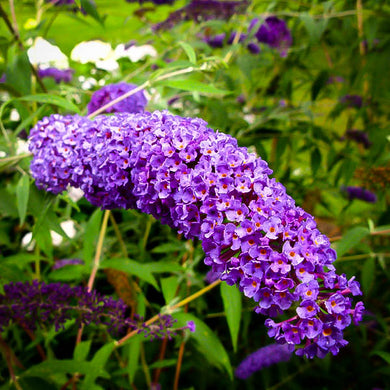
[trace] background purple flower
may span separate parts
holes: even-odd
[[[54,79],[57,84],[58,84],[62,81],[66,83],[68,83],[72,81],[72,79],[74,71],[73,69],[63,69],[63,70],[51,67],[51,68],[42,69],[38,69],[38,74],[40,78],[50,77]]]
[[[284,362],[290,360],[292,356],[291,348],[286,344],[271,344],[267,346],[262,348],[261,348],[247,356],[238,366],[235,371],[235,376],[240,379],[247,379],[256,372],[261,370],[272,365],[280,362]]]
[[[341,188],[347,195],[350,200],[357,199],[359,199],[370,203],[374,203],[377,201],[377,197],[375,193],[372,192],[361,187],[355,186],[347,186]]]
[[[138,85],[121,82],[116,84],[109,84],[94,92],[88,105],[88,114],[90,114],[113,100],[138,87]],[[145,107],[147,104],[147,100],[143,91],[141,90],[108,108],[106,111],[110,113],[115,112],[121,112],[134,113],[143,112]]]
[[[259,42],[266,44],[271,47],[279,50],[281,56],[287,56],[287,50],[292,44],[292,38],[291,33],[287,26],[286,22],[274,16],[270,16],[265,19],[264,23],[261,24],[259,28],[255,34],[255,36]]]

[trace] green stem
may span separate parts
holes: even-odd
[[[201,296],[212,289],[217,286],[221,283],[221,280],[218,280],[200,290],[174,305],[168,308],[168,312],[172,312],[176,309],[183,306]],[[115,345],[118,346],[122,345],[123,343],[132,337],[137,334],[138,330],[136,330],[129,333],[121,339],[120,340],[115,342]],[[161,314],[157,314],[144,323],[147,326],[153,323],[159,319],[160,315]]]

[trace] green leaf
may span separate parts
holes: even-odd
[[[22,52],[15,57],[11,63],[7,66],[6,73],[6,77],[7,83],[11,85],[19,94],[24,95],[31,93],[31,68],[29,60],[26,52]]]
[[[80,0],[80,5],[83,10],[89,15],[93,18],[99,23],[103,26],[104,24],[104,20],[99,14],[96,7],[95,3],[90,0]]]
[[[220,286],[221,296],[223,301],[224,309],[232,341],[234,351],[237,352],[237,343],[239,331],[242,312],[242,295],[236,286],[230,286],[226,283],[222,283]]]
[[[91,362],[91,370],[87,373],[83,382],[81,386],[81,390],[82,389],[88,390],[96,388],[95,382],[98,377],[110,378],[110,375],[105,372],[107,371],[102,371],[102,369],[105,365],[113,350],[115,345],[114,342],[111,342],[102,346],[95,354]]]
[[[383,359],[389,364],[390,364],[390,354],[389,352],[381,351],[376,351],[371,354],[376,355],[377,355],[381,357]]]
[[[225,369],[232,381],[233,377],[232,367],[227,353],[220,340],[206,324],[192,314],[180,312],[181,313],[173,313],[173,318],[177,319],[177,323],[178,327],[185,327],[188,321],[193,321],[196,326],[196,331],[190,334],[191,338],[189,339],[193,339],[198,350],[202,353],[209,363],[216,366],[216,367]]]
[[[172,277],[165,278],[161,278],[160,282],[161,284],[162,291],[165,301],[166,305],[167,304],[172,301],[175,296],[177,290],[178,284],[178,280],[177,276],[170,276]]]
[[[313,174],[314,177],[316,173],[321,165],[322,157],[320,152],[318,148],[314,148],[311,154],[311,167]]]
[[[329,72],[327,71],[321,71],[313,83],[311,90],[311,98],[313,102],[317,97],[322,88],[326,85],[329,78]]]
[[[368,258],[364,263],[362,269],[361,282],[362,280],[362,288],[366,295],[374,284],[376,266],[376,262],[374,258]]]
[[[120,258],[118,259],[112,259],[106,260],[101,263],[101,268],[105,269],[106,268],[110,268],[122,271],[132,275],[136,276],[150,284],[158,290],[160,290],[156,280],[149,269],[150,267],[132,260],[125,258]]]
[[[211,84],[205,84],[197,80],[191,79],[181,79],[179,80],[164,80],[158,84],[191,92],[197,92],[201,94],[213,94],[224,95],[232,93],[226,90],[222,90],[216,87]]]
[[[304,14],[301,14],[300,18],[303,22],[307,31],[308,31],[311,43],[313,44],[318,42],[320,39],[326,28],[328,22],[327,19],[317,20],[316,22],[312,16],[307,13],[302,13]]]
[[[370,234],[370,232],[368,228],[358,226],[358,227],[353,228],[345,233],[340,241],[337,242],[337,245],[336,250],[339,258],[340,257],[342,256],[346,253],[351,249],[357,245],[363,238]]]
[[[69,111],[74,112],[80,114],[80,111],[78,107],[67,99],[63,97],[55,95],[40,93],[42,94],[29,95],[17,98],[16,100],[25,101],[31,101],[48,104],[54,105],[65,109]]]
[[[24,174],[20,179],[16,187],[16,200],[18,211],[20,221],[20,225],[23,225],[25,220],[26,215],[29,196],[29,190],[30,186],[29,179],[28,175]]]
[[[191,63],[196,64],[196,54],[194,50],[191,45],[183,41],[178,41],[179,45],[182,47],[189,59]]]
[[[167,253],[180,251],[186,248],[183,242],[177,241],[179,242],[164,243],[153,248],[151,252],[154,253]]]
[[[85,264],[89,264],[92,261],[95,250],[102,218],[103,212],[98,208],[92,215],[87,224],[85,231],[84,237],[83,258]]]
[[[132,384],[134,381],[135,376],[137,369],[138,371],[139,363],[140,351],[141,347],[141,343],[145,340],[143,336],[143,335],[140,334],[135,336],[128,341],[127,340],[128,350],[128,357],[127,372],[129,376],[130,383]]]
[[[84,361],[87,359],[90,349],[92,341],[93,340],[85,340],[87,341],[83,341],[76,345],[73,356],[75,360],[80,361]]]

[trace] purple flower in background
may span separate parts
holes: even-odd
[[[73,76],[74,70],[72,69],[65,69],[63,70],[55,68],[51,67],[53,68],[39,69],[38,70],[38,74],[40,78],[50,77],[54,79],[57,84],[58,84],[62,81],[66,83],[72,82],[71,81]]]
[[[152,2],[156,5],[169,5],[173,4],[175,0],[126,0],[126,2],[131,3],[138,2],[139,4],[143,4],[147,2]]]
[[[237,144],[237,140],[230,136],[208,128],[207,123],[198,118],[184,118],[165,112],[156,111],[152,113],[101,115],[92,120],[53,115],[38,122],[30,133],[30,149],[34,156],[30,167],[38,187],[57,193],[69,185],[83,189],[87,201],[103,209],[132,208],[150,214],[179,232],[186,238],[200,238],[205,254],[205,264],[230,285],[236,284],[243,293],[257,303],[255,312],[272,317],[289,312],[291,317],[277,322],[267,318],[266,323],[270,337],[274,337],[279,344],[289,344],[299,355],[324,357],[328,353],[337,354],[340,348],[347,344],[342,332],[351,322],[351,317],[365,309],[361,302],[354,308],[350,295],[361,295],[359,285],[353,278],[349,280],[343,275],[337,275],[333,266],[336,256],[327,237],[319,232],[314,218],[299,207],[287,193],[285,187],[269,176],[272,172],[265,161]]]
[[[207,0],[191,0],[187,5],[171,13],[166,20],[153,26],[154,31],[162,29],[170,29],[182,21],[192,20],[198,23],[204,21],[217,19],[222,20],[229,20],[235,13],[244,13],[250,2],[246,0],[238,1],[229,1]]]
[[[274,16],[270,16],[265,19],[264,23],[261,24],[259,28],[255,34],[255,36],[259,42],[266,44],[272,48],[278,49],[282,57],[286,56],[288,48],[292,45],[292,38],[291,33],[287,26],[286,22]],[[249,30],[254,27],[257,23],[257,18],[250,24]]]
[[[348,129],[345,134],[345,137],[363,145],[365,149],[368,149],[371,145],[372,144],[368,137],[368,135],[365,131],[361,130],[352,129]]]
[[[259,45],[258,44],[254,42],[249,42],[251,43],[248,43],[247,47],[250,53],[251,52],[253,54],[259,54],[261,50]]]
[[[229,37],[227,44],[232,44],[236,37],[237,36],[237,32],[235,31],[233,31]],[[240,43],[244,41],[247,37],[247,34],[245,34],[241,33],[238,39],[238,43]]]
[[[0,78],[0,83],[5,83],[6,81],[6,76],[4,72]]]
[[[339,76],[330,76],[327,81],[327,84],[342,83],[346,80],[343,77]]]
[[[88,105],[88,114],[90,114],[113,100],[138,87],[138,85],[121,82],[116,84],[109,84],[94,92]],[[115,112],[121,112],[134,113],[143,112],[145,107],[147,104],[147,100],[143,91],[141,90],[108,108],[106,112],[110,113]]]
[[[349,94],[340,98],[340,101],[341,103],[346,105],[347,107],[360,109],[363,105],[363,100],[361,96],[359,95],[349,95]]]
[[[214,48],[219,48],[223,47],[224,40],[226,36],[226,34],[225,33],[221,33],[213,36],[205,36],[203,39],[203,41],[207,43],[210,46]]]
[[[271,344],[267,346],[259,349],[246,357],[238,366],[235,371],[235,376],[240,379],[247,379],[256,372],[261,370],[274,364],[281,362],[285,362],[291,359],[292,353],[290,346],[286,344]]]
[[[370,203],[374,203],[377,201],[377,197],[375,193],[372,192],[361,187],[355,186],[344,186],[340,189],[345,192],[350,200],[357,199],[359,199]]]
[[[80,259],[76,258],[74,259],[63,259],[55,261],[54,265],[53,265],[52,269],[55,270],[68,266],[73,265],[84,265],[84,261]]]
[[[15,282],[4,285],[4,294],[0,294],[0,331],[11,323],[16,323],[27,329],[34,330],[39,325],[54,325],[57,331],[62,328],[67,320],[75,318],[78,325],[100,324],[106,326],[110,332],[121,334],[129,330],[136,330],[151,339],[171,337],[181,330],[188,329],[194,333],[196,325],[189,321],[185,327],[173,329],[173,325],[176,321],[169,315],[161,315],[155,324],[146,325],[142,317],[128,318],[126,312],[127,307],[121,299],[117,300],[101,295],[95,291],[88,291],[86,287],[76,286],[72,287],[66,284],[56,283],[48,284],[35,280],[30,283]]]

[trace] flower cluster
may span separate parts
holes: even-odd
[[[151,339],[168,337],[172,337],[178,330],[189,329],[193,331],[194,327],[191,322],[183,328],[175,329],[171,328],[176,321],[170,315],[161,315],[157,323],[150,325],[146,325],[141,317],[129,318],[126,314],[127,308],[123,301],[99,295],[96,291],[89,292],[85,287],[78,286],[72,287],[68,285],[58,283],[46,284],[35,280],[31,283],[10,283],[4,286],[4,294],[0,294],[0,331],[11,323],[16,323],[27,329],[32,330],[36,329],[37,324],[45,324],[54,325],[57,332],[62,328],[67,320],[75,318],[79,325],[99,324],[107,326],[109,331],[121,334],[127,331],[136,330]]]
[[[187,5],[171,13],[166,20],[154,25],[153,28],[155,31],[162,30],[166,30],[170,29],[182,21],[192,20],[198,23],[209,20],[217,19],[224,20],[228,20],[235,14],[245,12],[245,11],[249,4],[249,0],[233,1],[203,0],[191,0]]]
[[[353,140],[360,144],[362,144],[365,149],[368,149],[371,145],[372,144],[370,140],[369,139],[367,132],[363,130],[352,129],[348,129],[345,134],[345,138]]]
[[[259,349],[246,357],[238,366],[235,371],[235,376],[240,379],[246,379],[252,375],[256,372],[277,363],[290,360],[292,354],[291,350],[290,345],[286,344],[272,344]]]
[[[58,84],[62,81],[66,83],[68,83],[72,81],[72,79],[74,71],[73,69],[63,69],[63,70],[52,67],[48,68],[42,69],[38,69],[38,74],[40,78],[50,77],[54,79],[54,81]]]
[[[247,42],[247,49],[253,54],[257,54],[261,51],[258,43],[263,43],[273,48],[277,49],[282,57],[286,57],[288,48],[292,45],[292,38],[291,33],[287,26],[285,21],[273,16],[271,16],[266,18],[262,24],[258,27],[257,31],[253,33],[254,29],[259,25],[260,21],[258,18],[253,19],[250,24],[247,33],[241,33],[237,41],[238,43]],[[210,47],[223,47],[227,36],[224,32],[216,35],[206,35],[203,39]],[[233,31],[227,40],[227,44],[232,44],[236,38],[237,32]],[[253,34],[257,41],[248,41],[248,37],[252,36]]]
[[[371,203],[375,203],[377,200],[376,194],[368,190],[361,187],[355,186],[347,186],[341,188],[347,195],[349,200],[358,199]]]
[[[340,103],[344,104],[346,107],[360,109],[363,105],[363,98],[359,95],[352,95],[348,94],[343,96],[340,98]]]
[[[187,238],[200,237],[205,254],[205,261],[219,277],[230,285],[237,284],[244,295],[257,302],[256,312],[272,317],[290,310],[294,314],[288,319],[278,323],[269,317],[266,321],[270,336],[279,342],[297,346],[296,354],[322,357],[328,352],[335,354],[348,342],[343,339],[343,329],[352,322],[360,322],[364,307],[361,301],[353,308],[352,295],[362,295],[357,281],[336,274],[333,264],[336,254],[326,236],[320,233],[312,216],[296,205],[282,184],[269,176],[272,172],[265,161],[237,144],[237,140],[230,136],[208,128],[207,123],[198,118],[185,118],[157,111],[152,113],[99,116],[92,121],[75,116],[74,119],[54,115],[37,123],[30,133],[30,147],[34,157],[30,167],[38,186],[58,194],[68,184],[81,188],[90,202],[102,208],[134,208],[151,215],[180,232]]]
[[[109,84],[94,92],[88,105],[88,114],[90,114],[113,100],[138,87],[137,85],[123,82],[115,84]],[[141,90],[113,105],[105,110],[107,113],[118,112],[123,112],[134,113],[143,112],[145,107],[147,104],[147,100],[143,91]]]

